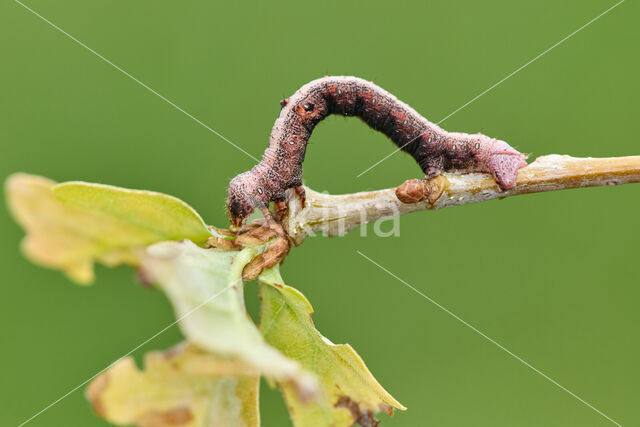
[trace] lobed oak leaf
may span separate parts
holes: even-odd
[[[245,266],[268,245],[244,248],[240,251],[230,251],[219,249],[202,249],[189,240],[180,242],[161,242],[148,247],[141,257],[140,267],[146,277],[164,291],[173,306],[179,327],[187,339],[216,354],[237,358],[255,367],[264,375],[291,385],[301,399],[308,399],[316,394],[317,384],[314,376],[302,368],[298,362],[288,358],[267,343],[256,326],[247,314],[244,303],[242,272]]]
[[[284,382],[279,384],[283,392],[294,424],[299,427],[322,425],[343,426],[350,426],[356,423],[364,427],[375,426],[378,422],[374,417],[374,412],[383,411],[392,416],[394,408],[405,410],[406,408],[390,395],[375,379],[361,358],[349,344],[334,344],[320,333],[315,327],[311,318],[313,308],[303,294],[291,287],[285,285],[277,266],[269,270],[265,270],[259,278],[261,286],[262,309],[260,330],[268,343],[280,350],[289,358],[299,361],[302,366],[317,376],[323,394],[322,398],[312,402],[302,402],[290,386]]]
[[[166,240],[190,239],[200,244],[211,236],[203,220],[190,206],[174,197],[150,191],[132,190],[105,185],[76,182],[58,184],[46,178],[22,173],[17,173],[6,179],[5,187],[9,208],[16,221],[28,232],[21,245],[23,252],[31,261],[44,266],[61,270],[72,280],[81,284],[90,284],[94,278],[93,265],[95,261],[111,266],[121,264],[136,264],[138,257],[138,251],[149,244]]]
[[[97,415],[114,424],[134,425],[143,427],[186,426],[259,427],[258,392],[259,374],[255,368],[234,358],[226,358],[208,353],[192,343],[187,342],[166,351],[145,354],[143,370],[138,369],[132,356],[119,360],[91,382],[86,393]]]

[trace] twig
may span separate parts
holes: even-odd
[[[468,174],[446,173],[425,183],[427,200],[418,203],[408,204],[401,202],[396,195],[396,188],[375,191],[341,195],[321,194],[306,187],[306,207],[302,209],[298,198],[290,190],[289,197],[289,214],[283,224],[295,244],[300,244],[308,236],[315,233],[322,233],[328,236],[339,236],[360,225],[382,218],[397,216],[420,210],[432,210],[523,194],[583,187],[613,185],[640,182],[640,156],[609,158],[576,158],[560,155],[546,155],[538,158],[528,166],[519,171],[516,187],[507,191],[500,191],[493,178],[487,174]]]

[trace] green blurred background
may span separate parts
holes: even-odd
[[[301,290],[315,306],[314,323],[331,341],[351,343],[386,389],[410,409],[382,419],[387,426],[602,426],[610,424],[606,419],[359,256],[358,249],[623,425],[640,425],[640,374],[638,253],[640,184],[533,195],[402,217],[399,238],[362,237],[357,230],[340,239],[312,238],[293,251],[282,268],[287,282]],[[376,82],[436,122],[615,3],[611,1],[582,1],[272,2],[28,1],[30,7],[258,158],[263,152],[281,100],[310,80],[326,75],[356,75]],[[224,200],[227,181],[255,162],[11,0],[0,3],[2,63],[0,70],[0,177],[21,170],[59,180],[83,180],[170,193],[190,203],[209,223],[225,227]],[[17,249],[23,233],[3,208],[0,212],[2,283],[1,425],[17,425],[174,320],[165,296],[137,285],[131,268],[98,268],[95,286],[84,288],[73,285],[58,272],[36,267],[23,258]],[[627,1],[443,123],[444,129],[484,133],[505,140],[533,157],[551,152],[581,156],[614,156],[640,154],[637,136],[640,85],[638,78],[638,2]],[[340,193],[385,188],[421,174],[411,157],[397,154],[358,179],[356,175],[394,149],[387,140],[355,119],[331,117],[314,131],[305,166],[305,183],[316,190]],[[107,425],[93,414],[81,388],[29,423],[34,426]],[[264,385],[261,397],[263,426],[289,426],[288,415],[278,393]],[[175,326],[134,353],[138,359],[148,350],[169,348],[182,338]],[[259,307],[254,283],[246,285],[249,310],[255,315]]]

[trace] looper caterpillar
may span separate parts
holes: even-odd
[[[372,83],[356,77],[333,77],[329,76],[309,82],[289,98],[281,101],[282,110],[272,129],[269,144],[260,163],[252,169],[233,178],[228,187],[227,209],[230,221],[235,225],[239,225],[257,208],[261,209],[267,218],[271,217],[268,208],[271,201],[276,202],[282,210],[286,190],[293,187],[304,202],[304,191],[302,185],[302,166],[305,156],[307,143],[315,126],[330,114],[359,117],[373,129],[383,132],[399,147],[414,158],[429,180],[445,171],[472,172],[490,172],[501,189],[506,190],[514,187],[518,170],[527,165],[525,156],[503,141],[480,134],[449,132],[432,123],[388,92]]]

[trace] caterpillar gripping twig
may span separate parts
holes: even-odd
[[[514,187],[518,170],[527,165],[525,156],[504,142],[483,135],[447,132],[429,121],[390,93],[372,83],[356,77],[325,77],[306,84],[291,97],[281,101],[282,110],[273,127],[268,147],[260,163],[252,169],[233,178],[229,185],[227,204],[229,219],[237,227],[258,207],[270,220],[269,203],[274,202],[279,203],[285,201],[285,191],[290,188],[302,189],[302,167],[309,138],[316,125],[331,113],[359,117],[372,128],[385,134],[402,150],[411,155],[417,162],[427,178],[433,178],[444,171],[477,172],[491,173],[500,188],[506,190]]]

